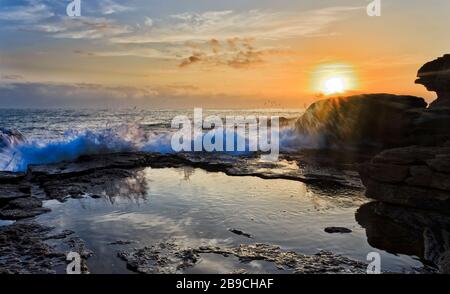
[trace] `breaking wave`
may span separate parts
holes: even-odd
[[[139,151],[148,152],[156,152],[165,154],[173,152],[171,145],[172,132],[168,130],[167,132],[159,132],[145,131],[137,125],[123,125],[99,130],[67,131],[60,139],[52,140],[28,140],[17,130],[10,130],[0,129],[0,171],[10,171],[15,172],[26,171],[29,164],[47,164],[65,161],[72,161],[83,155],[90,155],[119,152],[135,152]],[[317,140],[300,135],[292,126],[286,126],[280,129],[280,151],[287,152],[298,150],[301,146],[306,148],[317,146]],[[236,155],[241,155],[249,152],[229,152],[229,154]],[[237,134],[235,134],[234,142],[237,142]],[[224,138],[224,144],[226,144],[226,135]],[[248,148],[248,139],[245,144]]]
[[[170,139],[170,134],[159,134],[142,131],[139,127],[132,125],[123,126],[96,131],[87,130],[83,131],[69,131],[65,133],[62,139],[49,141],[29,141],[19,132],[0,129],[0,170],[17,172],[26,170],[29,164],[44,164],[74,160],[83,155],[119,152],[144,151],[165,153],[171,152]]]

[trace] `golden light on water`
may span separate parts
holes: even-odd
[[[356,74],[352,66],[348,64],[342,63],[336,63],[332,64],[324,64],[320,65],[313,70],[311,84],[313,92],[327,95],[344,94],[349,91],[356,90],[357,86],[357,79]]]

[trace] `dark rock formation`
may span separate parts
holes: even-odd
[[[317,274],[334,273],[338,274],[351,273],[355,273],[360,274],[367,273],[367,264],[325,251],[321,251],[314,255],[306,255],[291,251],[283,251],[280,247],[266,244],[241,244],[238,248],[201,247],[194,250],[196,254],[208,253],[219,254],[227,257],[231,255],[235,256],[242,262],[249,262],[255,260],[261,260],[275,264],[280,269],[290,270],[297,274]]]
[[[359,149],[365,150],[371,148],[380,150],[385,148],[403,146],[411,144],[411,133],[413,121],[418,118],[427,105],[423,98],[411,96],[402,96],[387,94],[368,94],[355,96],[334,98],[319,101],[310,106],[305,113],[296,123],[296,130],[304,139],[305,144],[310,144],[312,148],[332,148]]]
[[[344,227],[328,227],[323,230],[327,233],[333,234],[336,233],[345,234],[352,233],[352,230],[349,229]]]
[[[435,212],[399,206],[378,202],[371,202],[362,206],[356,213],[356,220],[361,226],[365,228],[369,244],[374,247],[388,252],[392,254],[401,254],[419,257],[422,262],[426,265],[437,267],[437,270],[442,273],[450,273],[450,217]],[[428,269],[434,272],[435,269]]]
[[[16,173],[0,171],[0,184],[9,184],[11,183],[16,184],[24,179],[25,175],[26,174],[20,173]]]
[[[303,274],[346,273],[356,273],[361,274],[366,273],[367,264],[325,251],[322,251],[314,255],[305,255],[295,252],[287,252],[276,246],[265,244],[243,244],[236,248],[226,248],[207,246],[196,248],[189,248],[183,249],[172,243],[162,243],[157,245],[134,250],[129,252],[123,251],[118,253],[119,258],[127,262],[127,268],[135,272],[148,274],[159,273],[183,273],[187,268],[194,267],[202,258],[202,254],[217,254],[226,257],[235,256],[243,263],[247,263],[254,260],[265,261],[274,264],[279,270],[288,270],[294,273]]]
[[[442,107],[432,107],[434,108],[429,108],[421,112],[419,116],[415,119],[411,127],[411,131],[410,135],[412,144],[418,145],[429,146],[436,146],[441,145],[450,140],[450,108]]]
[[[446,107],[450,107],[450,54],[447,54],[442,57],[427,63],[418,71],[418,78],[416,81],[417,84],[421,84],[425,86],[427,90],[436,92],[438,97],[434,102],[430,104],[430,108]]]
[[[228,230],[230,231],[230,232],[235,234],[237,235],[244,236],[248,238],[252,238],[252,235],[241,230],[232,228]]]
[[[387,150],[377,155],[369,162],[362,164],[360,172],[363,182],[366,187],[366,195],[371,198],[381,201],[389,203],[439,211],[446,213],[450,213],[450,146],[434,147],[411,146],[407,147]]]
[[[55,269],[57,267],[65,269],[66,259],[66,254],[68,251],[79,252],[82,264],[82,273],[88,273],[86,261],[91,253],[85,249],[84,244],[81,240],[76,238],[66,239],[70,232],[65,232],[55,235],[48,235],[52,230],[52,228],[42,226],[35,223],[28,222],[12,224],[8,226],[0,227],[0,274],[41,274],[58,273]],[[52,239],[63,239],[67,251],[58,250],[44,241]]]
[[[428,90],[437,92],[438,98],[427,109],[421,109],[408,128],[409,140],[403,142],[410,143],[397,146],[402,148],[387,150],[377,155],[370,161],[361,166],[360,174],[365,187],[367,196],[384,202],[439,211],[450,214],[450,150],[450,109],[450,53],[424,65],[419,71],[416,83],[424,85]]]

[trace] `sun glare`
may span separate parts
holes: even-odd
[[[345,84],[342,78],[337,77],[333,77],[325,81],[324,86],[324,93],[328,95],[333,94],[341,93],[345,92]]]
[[[319,65],[312,71],[311,80],[311,84],[312,90],[316,93],[321,93],[327,95],[343,94],[344,93],[355,90],[358,87],[357,76],[353,68],[350,64],[342,63],[335,63],[331,64],[323,64]]]

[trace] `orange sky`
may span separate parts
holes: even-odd
[[[450,40],[448,34],[449,20],[446,14],[450,11],[450,1],[404,1],[384,1],[381,17],[368,17],[365,10],[366,1],[326,1],[329,5],[296,4],[291,1],[281,1],[279,7],[210,7],[188,6],[184,11],[166,12],[157,14],[143,1],[142,7],[126,6],[126,1],[122,1],[123,8],[106,14],[93,10],[92,15],[84,15],[79,19],[69,19],[50,6],[41,7],[44,12],[47,8],[51,17],[31,19],[26,22],[12,21],[12,8],[0,8],[0,23],[7,23],[0,37],[8,41],[0,45],[0,107],[7,107],[6,102],[1,100],[2,94],[14,95],[14,90],[8,84],[14,84],[18,97],[32,96],[20,102],[26,106],[40,105],[39,99],[63,106],[72,104],[91,106],[146,106],[158,108],[174,108],[200,106],[214,108],[260,107],[281,108],[286,107],[301,108],[316,100],[330,71],[335,71],[332,75],[343,79],[347,90],[344,94],[384,92],[422,96],[430,102],[435,95],[426,91],[424,87],[414,83],[417,70],[426,62],[450,52]],[[323,68],[327,68],[328,74],[323,74]]]

